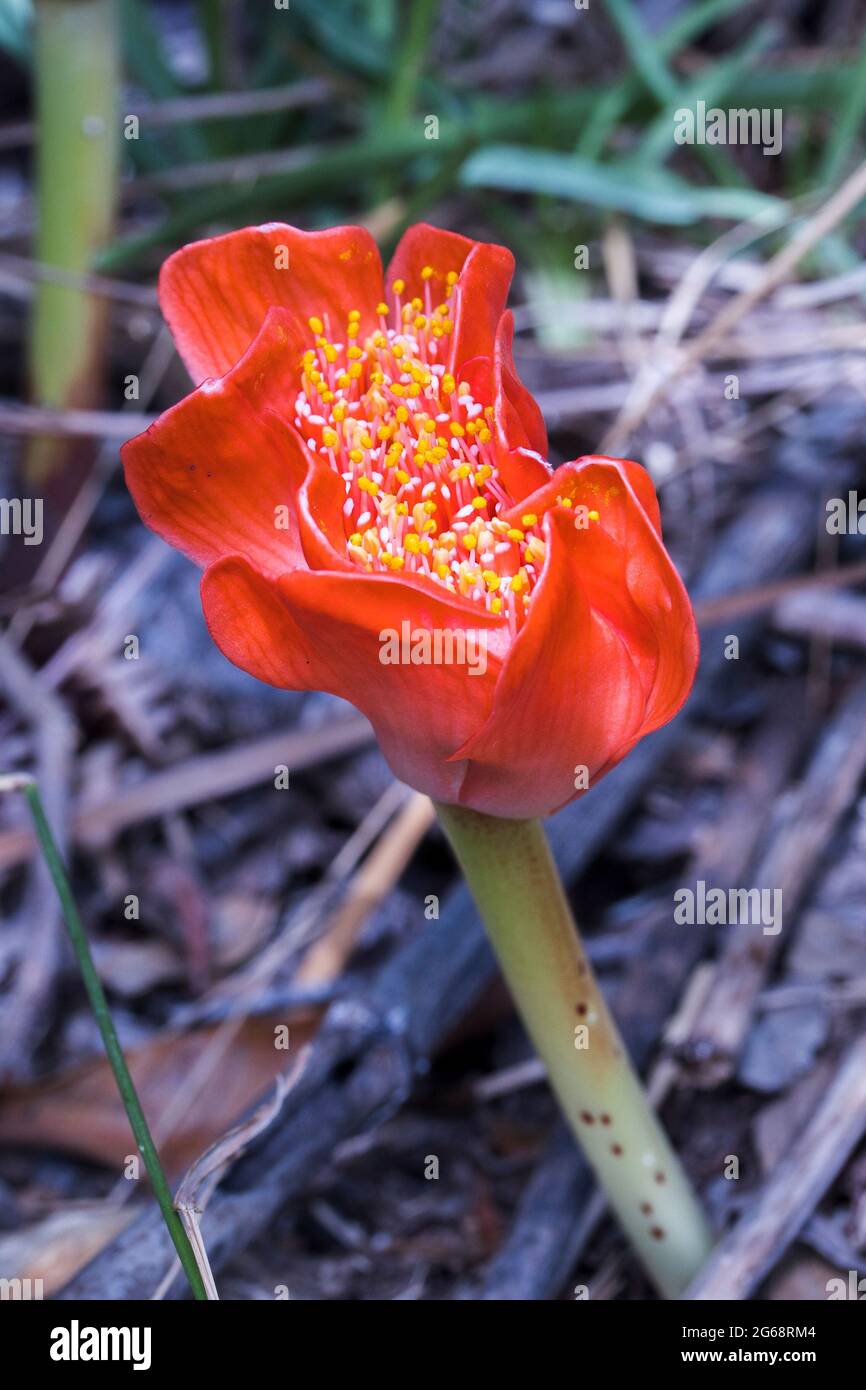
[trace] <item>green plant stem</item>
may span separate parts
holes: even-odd
[[[499,819],[454,806],[437,805],[438,814],[459,861],[524,1024],[548,1071],[550,1083],[621,1225],[651,1279],[665,1298],[677,1298],[704,1263],[713,1244],[710,1230],[683,1169],[645,1095],[597,983],[573,921],[543,829],[537,821]]]
[[[46,816],[36,784],[27,780],[22,787],[32,815],[37,835],[56,890],[83,981],[133,1134],[140,1151],[165,1223],[194,1296],[198,1300],[207,1301],[207,1295],[189,1239],[173,1203],[172,1195],[121,1047],[57,845]]]
[[[95,252],[105,246],[112,234],[118,186],[119,152],[118,95],[120,76],[115,0],[37,0],[35,11],[35,85],[38,131],[37,189],[38,225],[35,253],[39,262],[81,275],[91,270]],[[42,280],[35,291],[31,329],[29,372],[31,390],[35,403],[57,409],[94,406],[101,390],[102,349],[106,327],[106,302],[86,291]],[[26,471],[31,481],[40,483],[64,466],[66,450],[56,439],[38,437],[28,452]]]

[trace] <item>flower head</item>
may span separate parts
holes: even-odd
[[[695,627],[687,597],[660,540],[658,509],[650,479],[636,463],[592,457],[550,469],[541,411],[516,376],[512,356],[513,320],[504,307],[514,263],[507,250],[422,225],[407,232],[384,279],[374,242],[358,227],[308,234],[275,223],[184,247],[164,265],[160,300],[181,352],[199,388],[123,449],[128,482],[144,521],[206,568],[202,588],[205,616],[216,643],[236,664],[278,687],[323,689],[348,698],[369,717],[396,775],[438,799],[509,817],[548,813],[591,785],[649,731],[670,719],[688,694],[697,660]]]

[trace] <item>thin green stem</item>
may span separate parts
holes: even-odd
[[[711,1232],[684,1171],[646,1097],[596,981],[572,917],[544,832],[538,821],[502,820],[451,805],[436,808],[468,883],[523,1022],[548,1071],[550,1083],[620,1223],[651,1279],[666,1298],[677,1298],[704,1263],[712,1246]]]
[[[195,1298],[206,1302],[207,1295],[189,1239],[173,1203],[172,1195],[122,1051],[56,841],[47,819],[36,783],[28,779],[20,782],[30,809],[41,848],[59,898],[62,912],[88,997],[96,1019],[114,1077],[162,1215]]]

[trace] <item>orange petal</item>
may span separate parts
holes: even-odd
[[[536,401],[518,378],[514,364],[513,353],[514,319],[511,311],[505,311],[496,331],[494,360],[496,425],[508,449],[527,448],[547,460],[548,440],[543,415]]]
[[[399,297],[404,304],[416,296],[424,300],[425,281],[422,277],[422,270],[429,267],[433,272],[430,282],[433,307],[442,302],[449,287],[446,278],[449,272],[460,273],[469,254],[478,243],[462,235],[424,223],[418,223],[409,227],[400,239],[385,275],[386,293],[391,304],[397,297],[392,288],[395,280],[403,280],[405,287]]]
[[[646,680],[648,659],[654,668],[641,735],[667,722],[682,705],[694,678],[699,652],[696,624],[687,592],[662,542],[658,503],[649,473],[634,462],[591,455],[556,469],[551,482],[511,511],[508,518],[516,520],[522,510],[531,510],[542,516],[559,495],[573,500],[573,515],[580,504],[599,515],[581,535],[582,583],[591,604],[630,635],[634,657],[645,654],[641,667]],[[690,673],[684,690],[683,669]],[[651,635],[642,642],[640,633]]]
[[[271,306],[284,306],[309,338],[308,319],[313,316],[330,319],[331,332],[342,332],[350,309],[359,310],[364,331],[376,327],[375,307],[383,295],[381,263],[377,247],[369,233],[360,227],[339,227],[317,232],[305,232],[285,224],[272,223],[189,244],[170,257],[163,265],[159,283],[160,303],[182,357],[194,381],[222,375],[240,359],[258,332]]]
[[[476,243],[466,260],[454,290],[453,299],[454,330],[450,341],[449,370],[458,377],[462,364],[477,356],[493,357],[497,330],[504,311],[514,268],[514,258],[510,251],[496,244]]]
[[[494,442],[500,479],[506,492],[514,499],[522,499],[542,488],[550,481],[553,471],[544,457],[531,452],[528,442],[529,436],[526,425],[512,402],[506,400],[493,360],[482,356],[471,359],[460,368],[460,378],[468,383],[474,400],[483,403],[494,404]],[[527,391],[524,396],[538,409]],[[540,442],[536,433],[535,442]]]
[[[447,365],[449,370],[456,373],[464,363],[477,356],[493,357],[496,329],[504,309],[514,269],[514,258],[508,249],[495,244],[479,242],[420,222],[409,228],[400,241],[386,273],[386,286],[390,303],[396,298],[392,288],[395,279],[403,279],[406,288],[399,297],[403,303],[414,297],[425,299],[423,269],[428,266],[433,272],[430,282],[433,307],[442,302],[447,288],[446,275],[454,270],[459,274],[451,299],[454,329],[450,338]]]
[[[253,346],[232,371],[217,381],[210,381],[163,414],[146,432],[125,444],[121,450],[127,483],[144,523],[203,567],[229,553],[243,552],[264,572],[279,573],[303,563],[294,501],[310,461],[286,414],[291,405],[296,359],[287,344],[291,322],[284,310],[272,310]]]
[[[695,675],[698,651],[694,619],[682,585],[655,532],[628,487],[623,487],[609,505],[609,530],[595,522],[588,530],[576,530],[572,517],[560,507],[544,518],[548,549],[544,572],[533,597],[526,623],[514,643],[500,679],[487,725],[454,755],[471,761],[461,792],[461,803],[492,814],[515,816],[547,815],[575,797],[575,769],[586,767],[591,788],[646,734],[671,719],[686,699]],[[542,729],[556,730],[554,738],[540,739]]]
[[[661,537],[661,523],[658,502],[652,481],[645,468],[633,461],[593,455],[564,463],[551,472],[545,483],[520,503],[521,511],[531,510],[540,516],[556,503],[558,497],[568,498],[575,507],[582,504],[590,510],[599,510],[604,521],[603,509],[598,505],[606,496],[617,497],[619,488],[624,488],[644,513],[657,535]],[[607,514],[606,526],[623,517],[619,509]],[[518,510],[514,508],[504,518],[514,524],[519,524]]]
[[[502,621],[439,596],[428,586],[387,577],[297,571],[275,580],[258,573],[241,557],[228,557],[210,568],[202,579],[202,599],[206,620],[213,639],[230,660],[260,680],[290,689],[320,689],[348,700],[368,717],[395,775],[437,799],[457,800],[467,767],[448,759],[486,718],[504,652],[505,639]],[[469,675],[470,664],[481,665],[476,655],[465,664],[386,664],[380,659],[389,632],[400,637],[404,621],[413,630],[459,633],[486,644],[486,672]],[[480,654],[482,646],[466,649]]]

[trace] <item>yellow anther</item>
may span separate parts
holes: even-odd
[[[402,469],[396,470],[396,477],[399,483],[404,486],[410,481],[410,474]]]
[[[326,447],[331,448],[335,447],[339,441],[339,437],[336,431],[330,427],[325,427],[322,431],[322,440]]]
[[[428,280],[432,277],[434,272],[432,267],[428,266],[424,266],[421,271],[421,276],[422,280]]]
[[[380,302],[376,307],[376,315],[388,317],[389,309],[388,305],[384,302]]]
[[[520,528],[509,528],[506,533],[508,540],[519,542],[525,540],[525,534]]]
[[[471,551],[475,549],[477,545],[477,536],[471,533],[465,533],[461,539],[462,544],[467,550]]]
[[[536,513],[526,513],[521,518],[521,522],[524,527],[531,527],[536,525],[538,520]]]
[[[365,456],[363,450],[358,448],[354,448],[349,451],[349,457],[352,462],[357,464],[363,462]],[[361,477],[359,485],[363,491],[368,490],[365,484],[368,484],[370,480]]]
[[[347,407],[339,401],[334,407],[332,414],[334,421],[338,423],[342,422],[345,419]]]
[[[451,269],[446,276],[446,281],[449,286],[453,286],[457,282],[459,275],[457,271]]]
[[[410,412],[406,406],[401,405],[396,408],[395,415],[398,422],[402,424],[408,421]]]
[[[350,380],[357,379],[362,375],[363,365],[361,362],[353,362],[348,369],[348,375]]]
[[[354,532],[349,538],[349,544],[356,546],[361,546],[363,538],[360,532]]]
[[[455,380],[453,376],[447,373],[442,376],[441,386],[442,392],[446,394],[451,394],[455,389]]]
[[[471,506],[477,510],[483,509],[487,504],[487,499],[478,495],[472,499]]]
[[[490,605],[490,611],[495,614],[500,614],[502,607],[502,600],[499,596],[492,598]]]
[[[347,335],[351,340],[357,337],[360,331],[360,324],[356,322],[350,322],[347,327]]]
[[[450,430],[453,437],[463,437],[465,434],[465,429],[458,421],[452,421],[450,424]]]
[[[391,393],[399,397],[405,395],[406,389],[403,383],[399,382],[393,382],[390,387]]]
[[[348,349],[346,355],[348,360],[353,361],[357,361],[363,358],[363,350],[353,343]]]
[[[399,278],[392,281],[392,289],[395,294],[400,295],[405,291],[405,281]]]
[[[403,540],[404,548],[414,555],[420,553],[421,545],[421,539],[417,534],[409,532],[405,535]]]
[[[489,570],[484,570],[482,573],[482,578],[490,592],[494,592],[500,587],[501,581],[500,577],[496,572]]]
[[[348,312],[348,319],[349,323],[359,321],[361,316],[359,311],[355,309]]]
[[[597,522],[600,518],[600,513],[596,510],[591,510],[588,514],[590,520]]]
[[[313,332],[317,334],[322,334],[324,330],[324,326],[322,320],[316,316],[313,316],[308,319],[308,323]]]

